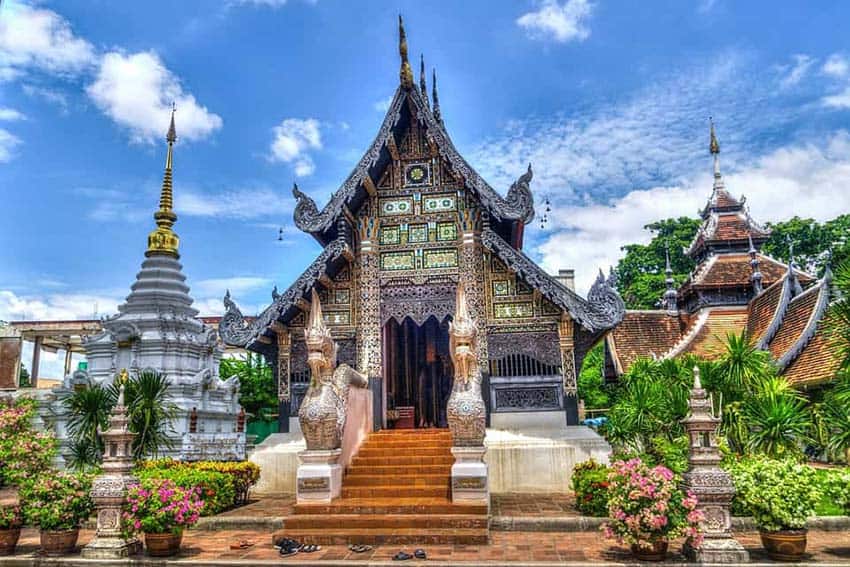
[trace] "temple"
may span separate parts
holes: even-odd
[[[720,146],[712,122],[709,147],[714,163],[714,181],[711,195],[701,213],[703,221],[685,253],[698,264],[684,283],[675,290],[668,257],[666,272],[667,289],[660,300],[662,310],[627,311],[621,324],[605,338],[606,378],[614,379],[624,373],[640,357],[665,359],[688,353],[710,357],[718,354],[728,334],[745,332],[757,347],[770,352],[780,372],[796,385],[803,387],[815,387],[833,378],[838,368],[837,346],[831,343],[822,324],[826,308],[834,297],[831,287],[832,275],[829,265],[820,281],[794,266],[792,245],[790,262],[786,264],[760,252],[770,233],[750,217],[744,197],[736,198],[726,188],[719,164]]]
[[[434,73],[429,101],[423,60],[418,83],[414,82],[404,30],[400,25],[401,80],[373,143],[323,209],[295,185],[295,225],[321,243],[323,251],[284,293],[273,292],[273,303],[248,323],[229,294],[224,298],[227,309],[218,331],[225,342],[263,354],[278,374],[281,431],[287,431],[307,388],[309,374],[303,330],[310,310],[308,298],[314,289],[319,295],[325,320],[338,346],[340,360],[367,376],[374,397],[375,427],[446,426],[445,405],[451,386],[448,322],[455,311],[456,288],[462,283],[468,299],[470,315],[478,330],[477,347],[488,426],[506,426],[524,422],[577,425],[576,371],[587,351],[623,318],[624,306],[611,281],[601,274],[585,299],[542,270],[522,251],[524,230],[535,214],[530,164],[502,196],[461,157],[451,140],[440,107]]]

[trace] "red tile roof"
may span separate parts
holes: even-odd
[[[693,336],[684,347],[678,350],[677,354],[691,353],[700,356],[711,357],[717,355],[723,348],[728,334],[738,334],[745,328],[749,312],[745,308],[723,309],[714,308],[710,310],[698,328],[693,329]]]
[[[608,343],[614,356],[618,372],[626,372],[633,362],[640,357],[660,357],[681,339],[688,324],[687,315],[671,316],[665,311],[658,311],[627,311],[622,322],[608,336]]]
[[[752,341],[757,342],[761,340],[771,323],[777,316],[782,315],[778,312],[784,288],[783,280],[776,282],[761,293],[749,303],[749,315],[747,325],[747,331],[748,335]]]
[[[743,287],[750,285],[752,273],[749,254],[744,253],[732,253],[728,254],[720,254],[713,256],[704,262],[695,270],[693,280],[685,285],[695,287],[707,287],[711,288],[732,286]],[[762,283],[765,288],[782,279],[787,271],[786,265],[762,254],[758,254],[759,270],[762,275]],[[803,284],[813,281],[814,277],[795,269],[799,282]]]
[[[818,300],[820,285],[811,288],[802,294],[792,299],[787,308],[778,331],[768,346],[771,353],[775,359],[779,360],[800,338],[811,318]]]
[[[840,343],[833,338],[822,322],[821,322],[812,338],[797,358],[792,361],[782,374],[791,382],[796,385],[813,385],[834,379],[841,363],[841,350]]]

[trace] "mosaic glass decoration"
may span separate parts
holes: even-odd
[[[529,295],[533,293],[533,288],[517,278],[516,287],[516,295]]]
[[[350,289],[339,289],[335,291],[335,300],[337,304],[350,304]]]
[[[437,195],[423,198],[424,204],[424,213],[433,213],[451,211],[456,210],[456,195]]]
[[[400,243],[400,227],[396,225],[397,226],[391,226],[381,227],[380,238],[380,243],[384,245],[391,245]]]
[[[415,243],[428,241],[428,228],[426,224],[422,224],[418,225],[410,225],[408,231],[408,242]]]
[[[380,201],[380,216],[390,216],[410,214],[413,212],[412,199],[388,199]]]
[[[533,317],[533,304],[530,302],[519,302],[515,303],[503,303],[494,305],[495,317],[497,319],[501,319],[524,318]]]
[[[415,267],[413,251],[400,251],[398,252],[386,252],[381,254],[381,268],[384,270],[401,270],[412,269]]]
[[[404,175],[405,186],[422,186],[430,184],[430,165],[427,163],[416,163],[414,164],[409,164],[405,166]]]
[[[424,268],[435,268],[454,267],[458,265],[458,257],[456,249],[435,249],[433,250],[427,250],[423,251],[424,257]]]
[[[444,223],[437,223],[437,241],[452,241],[456,240],[458,235],[457,226],[454,222],[448,222]]]
[[[506,296],[510,295],[510,282],[505,280],[496,280],[492,282],[493,294],[495,296]]]
[[[325,323],[333,325],[345,325],[350,324],[350,311],[335,311],[329,312],[327,311],[323,313],[323,318]]]

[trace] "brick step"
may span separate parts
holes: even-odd
[[[350,465],[346,472],[346,478],[367,474],[376,476],[391,475],[451,475],[451,464],[430,464],[428,465],[373,465],[369,466],[357,465]]]
[[[442,447],[413,447],[406,449],[397,449],[382,446],[370,448],[361,447],[357,454],[358,456],[367,457],[379,457],[402,456],[408,456],[414,458],[429,456],[451,456],[450,450]]]
[[[386,485],[370,487],[349,487],[344,484],[342,490],[342,498],[375,498],[412,496],[419,497],[430,497],[447,498],[450,492],[448,483],[442,486],[418,486],[414,487],[402,485]]]
[[[352,459],[352,466],[363,466],[367,467],[382,466],[410,466],[412,467],[424,465],[447,465],[451,466],[454,462],[454,456],[427,456],[415,457],[404,455],[378,456],[366,456],[359,454]]]
[[[451,515],[455,514],[470,515],[488,515],[488,508],[486,504],[468,504],[454,503],[445,496],[440,498],[396,497],[374,498],[345,498],[335,500],[331,503],[303,504],[296,504],[294,508],[294,515],[309,514],[412,514],[435,515]]]
[[[382,429],[371,434],[374,436],[392,436],[396,435],[401,436],[425,436],[429,435],[436,436],[451,436],[451,431],[447,428],[429,428],[425,429],[419,428],[415,428],[411,429]]]
[[[404,528],[390,531],[383,529],[355,528],[357,529],[339,529],[331,531],[322,529],[310,529],[286,530],[276,533],[273,537],[273,541],[280,537],[288,537],[305,544],[334,545],[363,544],[373,545],[392,544],[423,545],[453,544],[472,545],[488,544],[488,529],[439,529],[435,528],[424,530],[417,528]]]
[[[375,440],[367,440],[361,444],[360,450],[369,449],[383,449],[397,451],[413,450],[426,448],[431,449],[440,449],[448,454],[451,452],[452,442],[448,441],[423,440],[419,441],[414,440],[410,441],[406,440],[393,441]]]
[[[489,518],[485,515],[468,515],[464,514],[442,515],[396,514],[389,515],[379,514],[339,514],[335,515],[319,514],[303,514],[288,517],[285,521],[284,527],[287,531],[307,529],[322,529],[332,531],[357,528],[366,529],[398,529],[411,528],[428,529],[435,528],[446,529],[450,528],[459,529],[484,529],[488,528]]]
[[[434,474],[426,475],[404,474],[373,474],[364,473],[360,474],[352,474],[346,475],[343,483],[345,487],[377,487],[389,485],[412,487],[436,486],[449,487],[451,480],[450,474]]]

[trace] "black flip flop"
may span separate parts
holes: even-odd
[[[426,559],[427,557],[426,553],[423,549],[419,548],[414,551],[414,556],[418,559]]]
[[[293,555],[298,552],[298,547],[282,546],[279,549],[280,556],[284,557]]]
[[[321,546],[313,544],[305,544],[300,547],[299,551],[303,552],[304,553],[312,553],[321,550]]]
[[[413,558],[413,556],[403,551],[399,551],[398,553],[394,555],[392,559],[395,561],[404,561],[409,560]]]

